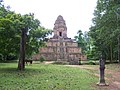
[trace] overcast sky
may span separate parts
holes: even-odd
[[[26,14],[30,13],[34,13],[36,18],[40,20],[42,26],[49,29],[53,29],[56,18],[57,20],[58,15],[62,15],[64,19],[66,22],[67,27],[68,37],[74,38],[74,37],[77,33],[78,30],[82,30],[83,32],[85,31],[89,31],[89,27],[91,26],[92,22],[93,21],[91,21],[94,16],[93,17],[94,8],[95,10],[97,0],[4,0],[5,5],[10,5],[12,11],[15,11],[17,13]]]

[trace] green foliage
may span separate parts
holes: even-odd
[[[95,25],[91,26],[89,34],[91,36],[93,43],[94,47],[94,51],[96,52],[95,56],[98,57],[101,53],[105,55],[106,57],[106,59],[110,60],[110,63],[114,58],[114,60],[119,58],[117,58],[118,53],[117,53],[119,49],[119,44],[118,40],[120,32],[119,33],[120,27],[120,15],[119,11],[120,7],[120,0],[98,0],[97,3],[96,10],[95,8],[94,15],[95,17],[93,19],[93,24]]]
[[[0,63],[0,90],[34,90],[96,90],[95,87],[90,87],[95,85],[95,84],[98,80],[99,79],[92,74],[89,70],[84,70],[84,69],[68,67],[60,65],[52,65],[34,64],[26,66],[26,70],[24,71],[17,71],[16,68],[17,64],[15,63]]]
[[[44,56],[40,56],[39,61],[42,62],[46,60]]]
[[[99,61],[100,60],[90,59],[86,61],[81,61],[81,64],[84,65],[99,65]]]
[[[81,29],[80,31],[79,29],[78,34],[79,35],[75,36],[76,42],[77,40],[78,46],[82,49],[82,53],[86,54],[88,59],[91,58],[96,58],[96,54],[95,56],[96,52],[93,44],[93,41],[89,34],[89,32],[86,32],[82,33]],[[95,54],[94,55],[94,53],[95,53]]]
[[[15,15],[15,13],[11,11],[10,11],[3,5],[1,5],[0,8],[0,54],[2,54],[3,58],[1,59],[6,60],[7,57],[11,55],[11,53],[15,55],[16,53],[16,56],[19,50],[18,48],[19,46],[18,42],[20,42],[19,39],[17,32],[16,34],[16,29],[13,27],[15,27],[14,22],[15,19],[12,19],[13,15]]]
[[[85,40],[83,36],[83,34],[81,30],[79,30],[77,34],[79,34],[73,38],[77,39],[76,40],[78,44],[78,47],[82,48],[82,52],[85,53],[86,49],[86,44]]]
[[[90,65],[96,65],[96,64],[93,60],[89,60],[88,63]]]
[[[51,32],[51,30],[45,28],[40,26],[40,22],[39,20],[34,18],[34,14],[30,13],[31,14],[20,15],[22,14],[16,14],[15,12],[11,11],[0,2],[0,54],[2,54],[3,58],[1,59],[6,60],[8,55],[12,54],[18,57],[19,55],[20,47],[20,43],[21,31],[24,30],[26,35],[25,37],[26,45],[26,57],[30,57],[33,54],[38,52],[38,48],[43,46],[44,45],[46,44],[44,43],[47,39],[47,37]]]
[[[38,49],[39,48],[44,46],[46,41],[48,40],[47,37],[50,33],[51,34],[52,31],[48,29],[43,28],[45,27],[40,27],[40,25],[37,29],[31,30],[29,31],[29,35],[27,35],[26,46],[26,51],[27,57],[30,57],[31,55],[39,52]]]

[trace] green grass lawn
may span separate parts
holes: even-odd
[[[94,89],[94,85],[96,85],[97,80],[98,82],[98,77],[96,77],[89,71],[78,68],[74,68],[60,65],[51,65],[37,64],[27,65],[25,71],[19,71],[15,68],[17,68],[17,63],[0,63],[0,90],[97,90],[95,89]]]

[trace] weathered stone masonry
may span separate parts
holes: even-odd
[[[62,61],[66,61],[70,63],[71,64],[79,64],[79,59],[83,59],[82,60],[86,59],[86,56],[81,53],[81,48],[78,48],[78,44],[72,39],[67,37],[67,29],[65,21],[61,15],[60,14],[57,18],[57,20],[55,22],[53,30],[54,36],[48,40],[47,44],[46,42],[46,47],[40,48],[39,50],[39,54],[34,55],[34,59],[35,58],[39,59],[41,57],[39,56],[43,56],[47,59],[46,60]]]

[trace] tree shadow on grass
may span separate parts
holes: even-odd
[[[16,72],[19,71],[15,68],[11,68],[7,67],[9,68],[0,68],[0,72]]]
[[[21,76],[28,77],[40,74],[42,74],[40,75],[48,73],[45,69],[41,68],[40,69],[26,68],[25,70],[21,71],[16,68],[13,68],[9,67],[7,68],[0,68],[0,72],[2,75],[2,73],[7,75],[11,75],[15,76],[13,75],[17,76]]]

